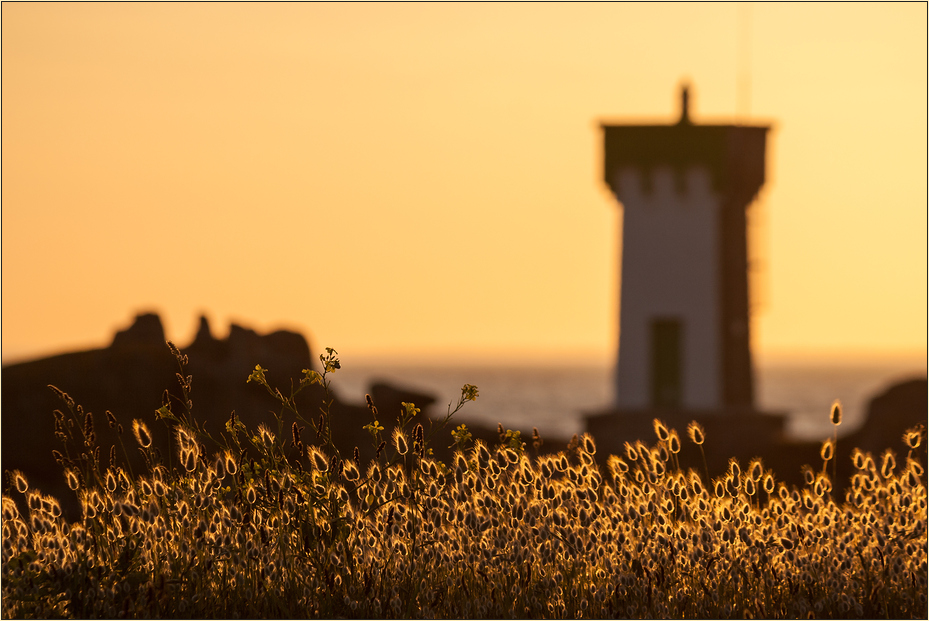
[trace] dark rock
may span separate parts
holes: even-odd
[[[842,440],[846,443],[852,443],[861,450],[877,453],[887,448],[901,449],[902,434],[905,430],[918,424],[925,424],[927,420],[927,402],[929,402],[929,389],[926,378],[914,378],[893,385],[874,398],[869,404],[867,418],[860,429]]]
[[[118,465],[126,460],[137,474],[146,468],[131,431],[133,418],[145,421],[166,464],[175,459],[171,425],[155,416],[167,388],[173,413],[189,418],[218,440],[225,431],[225,425],[233,411],[252,433],[263,422],[289,444],[292,422],[299,423],[304,444],[318,443],[315,427],[328,401],[322,387],[315,385],[300,390],[295,402],[301,419],[286,410],[260,384],[246,381],[257,363],[267,370],[268,383],[286,395],[298,388],[304,369],[317,369],[304,336],[282,330],[265,335],[234,324],[227,339],[213,338],[207,319],[201,316],[197,336],[189,347],[180,350],[190,361],[183,373],[192,377],[189,414],[178,381],[179,364],[166,345],[159,316],[144,313],[127,329],[118,332],[110,348],[65,354],[2,367],[2,470],[23,470],[33,488],[58,497],[70,518],[78,511],[75,494],[66,487],[62,468],[52,457],[53,448],[74,459],[89,451],[82,441],[83,415],[73,415],[75,440],[66,447],[55,437],[54,410],[59,410],[71,419],[67,406],[48,386],[53,385],[64,391],[87,412],[93,412],[96,445],[100,447],[100,471],[107,470],[111,446],[116,448]],[[328,407],[333,440],[348,456],[357,445],[365,463],[374,456],[375,446],[363,426],[372,421],[366,406],[345,404],[333,396]],[[422,410],[422,422],[428,424],[428,408],[433,398],[381,385],[373,390],[381,412],[399,412],[401,401],[414,401]],[[122,428],[122,435],[107,424],[106,410],[113,412]],[[396,417],[383,416],[384,436],[389,439]]]
[[[164,331],[158,314],[146,313],[137,315],[133,324],[128,329],[117,332],[110,347],[117,348],[128,348],[152,346],[161,348],[165,342]]]

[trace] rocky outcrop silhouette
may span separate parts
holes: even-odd
[[[76,495],[66,487],[62,466],[53,458],[53,449],[73,458],[92,450],[84,445],[81,430],[90,411],[102,471],[110,464],[110,451],[116,451],[116,463],[127,461],[136,473],[146,468],[131,430],[133,418],[145,421],[166,463],[175,450],[170,424],[155,417],[167,393],[174,412],[185,412],[177,375],[182,370],[166,344],[159,315],[148,313],[138,315],[130,328],[117,332],[110,347],[8,365],[2,368],[2,467],[5,474],[4,489],[9,489],[8,473],[14,469],[24,472],[32,487],[57,497],[70,517],[77,515]],[[189,359],[184,374],[192,378],[190,397],[192,418],[215,438],[224,432],[232,411],[252,433],[263,423],[289,443],[294,416],[285,413],[280,430],[273,412],[281,412],[280,404],[255,382],[245,382],[257,363],[266,369],[267,383],[285,394],[298,385],[304,369],[320,370],[318,361],[312,361],[309,344],[301,334],[282,330],[263,335],[242,326],[232,325],[227,339],[215,339],[206,318],[202,316],[194,341],[179,351]],[[333,443],[349,456],[357,446],[363,466],[374,456],[375,446],[364,426],[373,420],[365,404],[350,404],[339,399],[335,390],[330,410]],[[439,421],[429,416],[434,397],[394,386],[375,384],[369,390],[388,439],[404,402],[413,402],[422,412],[413,423],[421,423],[428,429]],[[83,411],[66,431],[76,439],[65,446],[55,437],[55,410],[68,414],[68,406],[48,385],[64,390]],[[323,388],[312,384],[298,394],[298,410],[308,421],[317,421],[326,396]],[[449,429],[431,446],[437,457],[448,460],[451,456]],[[497,430],[469,424],[473,437],[496,442]],[[301,423],[301,438],[305,444],[319,443],[311,424]],[[111,429],[106,412],[111,411],[119,426]],[[206,446],[208,454],[220,447]]]

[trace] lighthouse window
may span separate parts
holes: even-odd
[[[652,319],[651,328],[651,386],[652,406],[658,408],[673,408],[680,407],[682,402],[682,321],[675,318]]]

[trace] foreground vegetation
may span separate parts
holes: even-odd
[[[340,362],[331,348],[321,359],[323,373],[308,370],[289,396],[269,386],[260,366],[249,376],[281,403],[275,426],[248,430],[233,415],[218,438],[207,433],[193,418],[185,357],[169,344],[181,367],[181,394],[157,412],[173,428],[177,446],[159,453],[144,422],[134,420],[126,441],[143,452],[147,470],[135,473],[111,451],[106,463],[95,441],[93,417],[62,392],[67,412],[55,412],[65,478],[80,500],[83,518],[68,524],[57,500],[30,488],[23,473],[10,472],[3,497],[2,608],[3,617],[307,617],[388,618],[622,617],[785,618],[814,617],[927,618],[927,496],[921,455],[925,452],[925,428],[906,431],[907,456],[854,454],[856,473],[843,501],[833,498],[828,466],[834,452],[834,439],[823,444],[823,465],[805,472],[807,484],[799,489],[786,486],[758,460],[731,466],[717,477],[676,468],[681,436],[656,420],[657,443],[628,445],[623,456],[598,457],[594,440],[586,434],[557,454],[540,455],[537,434],[527,448],[517,432],[501,429],[499,446],[472,441],[464,425],[449,433],[451,416],[479,391],[466,384],[455,408],[436,426],[418,424],[415,404],[404,404],[394,434],[384,437],[383,417],[368,399],[376,458],[366,465],[331,442],[328,407],[305,419],[293,397],[310,384],[328,385]],[[458,447],[450,464],[433,459],[428,445],[451,440]],[[703,430],[695,423],[687,430],[690,441],[703,446]],[[121,423],[108,411],[107,422],[118,429]],[[836,425],[842,414],[836,405],[831,414]]]

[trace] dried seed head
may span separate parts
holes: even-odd
[[[348,461],[344,463],[344,467],[343,472],[346,479],[350,482],[357,481],[360,476],[359,470],[353,461]]]
[[[405,435],[399,427],[395,427],[393,434],[393,442],[398,454],[405,455],[409,449],[408,443]]]
[[[830,420],[833,425],[837,426],[841,424],[842,414],[842,407],[840,402],[837,398],[833,403],[831,407],[830,416]]]
[[[80,483],[77,475],[75,471],[71,469],[65,469],[65,476],[68,487],[75,492],[79,487]]]
[[[368,469],[367,475],[369,479],[376,483],[380,482],[382,477],[382,473],[380,468],[377,463],[372,462]]]
[[[882,465],[881,472],[885,479],[891,477],[896,466],[895,457],[894,452],[887,448],[882,457]]]
[[[666,426],[663,422],[656,418],[653,421],[653,427],[656,434],[658,438],[662,443],[668,440],[669,434],[668,430]]]
[[[703,427],[695,421],[692,421],[688,426],[688,435],[692,442],[698,445],[703,445],[705,438],[705,433]]]
[[[85,442],[89,447],[95,443],[95,437],[93,417],[93,413],[89,411],[85,414],[84,425],[84,430]]]
[[[834,454],[834,444],[832,439],[828,439],[822,445],[820,454],[823,461],[829,461],[833,458]]]
[[[479,440],[475,442],[474,449],[474,454],[479,467],[480,468],[486,468],[491,460],[491,455],[484,442]]]
[[[192,472],[196,467],[197,457],[195,453],[191,450],[188,449],[186,450],[181,449],[179,457],[181,462],[183,466],[187,472]]]
[[[16,488],[19,493],[24,494],[28,491],[29,486],[24,474],[20,470],[16,470],[11,473],[12,478]]]
[[[923,429],[921,425],[907,430],[902,437],[904,441],[910,449],[915,449],[920,446],[921,442]]]
[[[775,482],[774,478],[772,474],[769,473],[765,475],[763,483],[763,487],[766,493],[770,494],[774,492],[775,486]]]
[[[148,448],[152,443],[152,439],[147,427],[144,422],[139,419],[133,419],[133,433],[137,441],[142,448]]]
[[[275,435],[264,423],[260,423],[258,427],[259,436],[261,441],[268,446],[273,445],[275,440]]]
[[[907,469],[918,477],[921,477],[925,471],[922,465],[914,459],[908,458],[907,461]]]
[[[596,452],[596,446],[593,438],[589,433],[585,433],[582,437],[582,445],[584,452],[590,455],[594,455]]]
[[[865,464],[865,460],[864,455],[860,450],[856,448],[853,452],[852,457],[855,468],[860,470],[864,468]]]
[[[734,458],[729,459],[729,468],[730,474],[734,477],[739,477],[741,473],[740,467],[738,461]]]
[[[312,461],[314,468],[320,472],[324,472],[328,471],[329,465],[328,459],[326,457],[316,446],[311,446],[307,448],[309,456]]]

